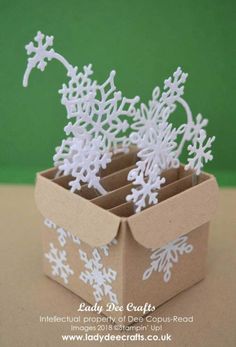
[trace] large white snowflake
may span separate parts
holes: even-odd
[[[147,280],[152,274],[155,271],[164,273],[163,279],[166,283],[170,280],[171,276],[171,270],[175,264],[179,262],[179,257],[185,253],[191,253],[193,249],[192,245],[187,243],[189,237],[185,236],[182,236],[163,247],[152,251],[152,253],[150,257],[151,261],[150,266],[143,274],[143,280]]]
[[[213,156],[211,152],[211,148],[213,141],[214,143],[215,138],[214,136],[207,139],[207,135],[205,130],[201,129],[199,135],[194,139],[193,143],[188,146],[189,155],[194,157],[188,159],[188,163],[185,167],[186,170],[193,169],[196,173],[196,175],[200,175],[202,167],[204,166],[204,162],[207,163],[207,162],[212,160]]]
[[[140,98],[137,97],[130,99],[123,97],[121,92],[116,90],[116,87],[114,82],[115,72],[112,70],[107,80],[101,85],[97,84],[94,93],[91,93],[87,103],[83,102],[84,111],[81,111],[81,107],[79,107],[80,112],[70,114],[70,117],[76,117],[75,124],[69,123],[65,129],[68,134],[72,133],[74,137],[78,132],[81,129],[90,134],[93,138],[101,137],[101,143],[100,148],[104,151],[111,151],[116,152],[121,150],[124,150],[128,143],[125,133],[128,130],[129,126],[128,120],[132,118],[135,112],[134,106]]]
[[[65,250],[58,250],[58,249],[54,247],[53,243],[50,243],[50,248],[49,252],[44,254],[45,256],[48,260],[51,265],[52,271],[52,275],[54,276],[58,276],[63,279],[64,283],[68,284],[68,277],[74,274],[74,272],[67,263],[67,259],[66,252]]]
[[[67,113],[67,118],[71,118],[75,117],[81,119],[83,115],[87,113],[89,110],[90,105],[95,96],[97,92],[97,82],[92,80],[91,77],[93,74],[92,66],[90,63],[88,66],[84,66],[82,71],[78,71],[78,67],[74,67],[73,69],[69,69],[67,74],[70,79],[67,85],[63,84],[62,88],[58,91],[61,95],[61,103],[66,107]]]
[[[86,253],[80,249],[79,252],[81,260],[84,262],[85,271],[81,272],[80,278],[83,282],[87,283],[94,289],[93,294],[96,301],[97,302],[101,301],[104,296],[108,296],[110,302],[115,303],[113,304],[118,304],[117,295],[113,291],[111,284],[116,278],[117,274],[116,272],[110,268],[106,269],[101,262],[101,257],[97,249],[95,248],[92,253],[92,258],[89,259]]]

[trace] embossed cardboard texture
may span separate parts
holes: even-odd
[[[129,311],[129,302],[134,306],[149,304],[157,307],[180,292],[198,282],[204,278],[209,226],[217,207],[218,189],[215,178],[211,175],[204,173],[200,175],[197,185],[192,186],[192,171],[184,171],[183,166],[165,172],[166,183],[159,192],[159,203],[136,214],[131,203],[125,201],[125,197],[133,185],[126,181],[127,172],[135,161],[135,153],[127,155],[118,155],[103,175],[103,185],[110,192],[105,196],[100,196],[93,190],[84,185],[78,194],[70,192],[68,186],[69,178],[65,176],[55,179],[55,169],[51,169],[38,174],[35,192],[37,206],[43,216],[42,227],[44,273],[70,290],[92,305],[96,303],[103,306],[103,313],[116,319],[121,316],[141,316],[143,311]],[[117,306],[123,306],[123,311],[106,311],[106,305],[110,302]]]

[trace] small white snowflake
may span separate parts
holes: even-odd
[[[185,167],[186,170],[193,169],[196,173],[196,175],[200,175],[202,167],[204,166],[204,162],[207,163],[207,162],[212,160],[213,156],[211,152],[211,148],[213,141],[214,143],[215,138],[214,136],[210,138],[207,139],[207,135],[205,130],[201,129],[199,135],[193,140],[193,144],[190,144],[188,147],[189,155],[194,157],[188,159],[188,163]]]
[[[72,138],[72,144],[70,148],[70,153],[73,152],[73,155],[68,154],[68,157],[64,159],[63,163],[59,165],[59,170],[66,175],[70,174],[70,175],[76,179],[69,182],[70,187],[72,192],[81,189],[81,183],[87,183],[89,188],[93,187],[97,189],[101,194],[105,194],[106,190],[101,186],[99,172],[100,174],[101,169],[105,169],[111,161],[111,153],[107,152],[102,152],[100,148],[101,141],[101,137],[89,139],[80,137],[82,138]]]
[[[28,59],[28,64],[27,69],[32,69],[36,67],[43,72],[47,64],[46,59],[51,61],[51,55],[54,54],[54,50],[51,48],[53,44],[53,40],[54,40],[53,36],[46,36],[39,31],[38,32],[34,39],[35,42],[31,42],[27,45],[25,46],[27,53],[30,57]]]
[[[63,279],[64,283],[68,284],[68,277],[74,274],[74,272],[67,263],[67,259],[66,252],[65,250],[61,250],[61,251],[54,247],[53,243],[50,243],[50,250],[49,252],[44,254],[45,256],[48,260],[51,265],[52,271],[52,275],[54,276],[58,276]]]
[[[163,272],[164,274],[163,278],[164,282],[168,282],[171,277],[171,270],[176,262],[178,264],[179,257],[185,253],[191,253],[193,249],[192,245],[187,243],[188,237],[186,236],[182,236],[177,239],[163,247],[152,251],[152,253],[150,257],[151,261],[150,266],[143,274],[143,280],[147,280],[151,276],[154,271]]]
[[[84,262],[85,271],[81,272],[80,278],[83,282],[87,283],[94,289],[93,294],[96,301],[97,302],[101,301],[104,296],[108,296],[110,302],[115,303],[113,304],[118,304],[117,295],[113,292],[111,284],[116,278],[117,274],[116,272],[110,268],[106,269],[101,262],[101,257],[97,249],[95,248],[92,253],[92,258],[89,259],[86,253],[80,249],[79,252],[81,260]]]
[[[185,74],[179,66],[176,71],[173,73],[173,77],[170,77],[164,81],[164,90],[166,90],[166,91],[162,93],[161,100],[159,101],[163,102],[168,105],[173,105],[176,101],[180,99],[180,98],[184,93],[184,83],[186,82],[188,75],[186,72]]]
[[[140,174],[135,177],[133,184],[137,186],[137,188],[132,188],[131,190],[131,194],[127,195],[126,199],[128,202],[131,201],[135,204],[135,213],[140,212],[142,208],[144,208],[148,205],[156,204],[158,201],[157,197],[158,195],[158,190],[160,189],[161,185],[165,183],[165,178],[163,177],[161,178],[159,174],[155,174],[149,175],[148,179],[146,180],[145,180],[142,172],[140,172]],[[131,175],[132,177],[132,173],[131,171]]]

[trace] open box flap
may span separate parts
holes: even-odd
[[[163,201],[156,205],[128,218],[127,221],[133,236],[138,243],[148,248],[158,248],[172,241],[180,236],[189,232],[210,220],[213,216],[217,208],[218,192],[218,187],[215,178],[211,175],[207,175],[208,179],[182,192]]]
[[[37,179],[35,191],[35,198],[37,206],[39,210],[45,218],[48,218],[74,235],[79,237],[83,241],[94,247],[100,246],[109,243],[116,235],[118,231],[121,219],[117,216],[99,207],[87,200],[76,194],[72,193],[68,190],[51,181],[39,173],[37,175]]]

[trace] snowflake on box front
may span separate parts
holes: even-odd
[[[100,171],[105,168],[110,161],[111,154],[121,151],[126,151],[129,144],[129,140],[125,134],[129,126],[129,122],[132,118],[135,112],[135,105],[139,99],[138,97],[130,99],[123,97],[121,92],[117,90],[114,81],[115,71],[111,71],[109,77],[103,84],[99,84],[91,79],[93,73],[92,69],[92,65],[84,66],[83,71],[79,72],[77,67],[73,67],[65,58],[56,52],[51,47],[53,43],[53,37],[46,36],[39,31],[37,36],[26,47],[27,53],[29,55],[27,68],[24,75],[23,83],[24,87],[28,85],[29,76],[33,68],[38,67],[43,71],[46,66],[48,61],[55,59],[59,61],[65,66],[69,80],[68,84],[64,84],[59,91],[61,95],[61,103],[66,107],[68,119],[74,118],[74,123],[69,122],[65,128],[65,132],[68,137],[62,141],[61,145],[56,148],[56,152],[54,158],[54,165],[59,168],[59,173],[70,173],[77,179],[71,182],[71,190],[74,191],[80,189],[82,183],[88,183],[90,187],[95,187],[102,194],[106,193],[99,183]],[[92,152],[94,162],[81,170],[81,165],[78,164],[78,159],[87,157],[88,150]]]
[[[49,252],[44,254],[45,256],[48,260],[51,265],[52,271],[52,275],[54,276],[58,276],[63,279],[64,283],[68,284],[68,277],[74,274],[74,272],[67,263],[67,259],[66,252],[65,250],[61,250],[61,251],[54,247],[53,243],[50,243],[50,250]]]
[[[61,247],[63,247],[66,245],[67,241],[68,238],[72,240],[73,242],[74,243],[80,245],[81,242],[79,237],[77,236],[72,235],[71,233],[67,231],[63,228],[62,227],[58,227],[55,223],[48,219],[46,219],[45,218],[44,223],[48,228],[53,229],[54,229],[57,234],[57,238],[59,243],[60,243]]]
[[[81,241],[79,237],[74,235],[68,231],[61,227],[58,227],[54,222],[49,219],[45,219],[44,222],[45,226],[46,226],[51,229],[55,230],[56,234],[57,232],[57,237],[59,244],[60,242],[61,247],[64,247],[66,245],[67,241],[67,239],[71,240],[74,244],[81,245]],[[118,241],[115,238],[107,244],[98,247],[99,251],[103,253],[105,255],[103,256],[108,256],[110,252],[110,248],[114,245],[117,245]]]
[[[187,254],[192,252],[193,246],[187,243],[189,237],[185,236],[182,236],[177,239],[169,243],[165,246],[161,248],[152,251],[152,253],[150,257],[151,261],[150,266],[143,274],[143,280],[147,280],[151,276],[154,271],[165,273],[163,277],[164,282],[168,282],[171,277],[171,270],[175,264],[179,262],[179,257],[185,253]]]
[[[85,251],[79,250],[80,258],[84,263],[85,270],[80,274],[80,279],[85,283],[90,285],[94,289],[93,294],[96,301],[97,302],[101,301],[103,297],[107,296],[110,302],[115,303],[113,304],[118,304],[117,295],[113,291],[111,284],[116,278],[117,274],[116,272],[110,268],[106,269],[101,262],[101,257],[96,247],[92,252],[92,258],[89,259]]]
[[[49,61],[51,60],[53,55],[55,54],[53,49],[51,48],[53,44],[53,36],[46,36],[39,31],[35,37],[34,40],[36,42],[31,42],[27,45],[25,46],[27,53],[30,57],[28,59],[28,63],[26,73],[24,77],[23,84],[25,87],[27,84],[28,78],[31,70],[36,67],[40,70],[43,71],[47,65],[47,60]]]
[[[62,248],[63,247],[64,247],[66,243],[66,240],[68,236],[68,233],[62,228],[57,226],[55,223],[48,219],[45,219],[44,222],[45,226],[46,226],[50,229],[54,229],[56,231],[58,240]]]
[[[207,139],[207,135],[205,130],[201,129],[198,137],[196,137],[192,145],[191,143],[188,147],[189,155],[194,157],[188,159],[188,163],[185,167],[186,170],[193,169],[196,173],[196,175],[200,175],[202,167],[204,166],[204,162],[207,163],[207,162],[212,160],[213,156],[211,152],[211,148],[213,141],[214,143],[215,138],[214,136],[210,138]]]

